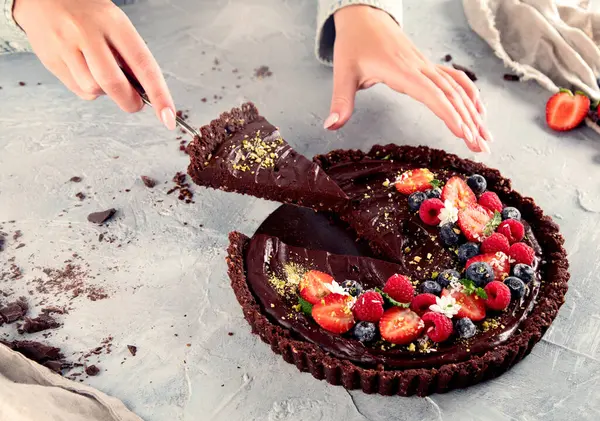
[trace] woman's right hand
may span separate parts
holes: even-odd
[[[128,67],[147,93],[159,119],[171,130],[175,130],[175,106],[159,66],[146,45],[126,15],[109,0],[16,0],[13,12],[14,19],[26,33],[35,53],[47,69],[57,77],[73,92],[83,99],[92,100],[103,94],[110,96],[120,108],[127,112],[136,112],[142,109],[144,103],[128,81],[120,66]]]

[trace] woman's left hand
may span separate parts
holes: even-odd
[[[334,14],[336,33],[334,49],[334,86],[330,114],[323,125],[326,129],[335,130],[343,126],[350,119],[354,106],[355,93],[361,89],[366,89],[378,83],[384,83],[396,91],[408,95],[424,104],[442,120],[454,135],[464,140],[468,148],[475,152],[490,152],[489,145],[492,139],[483,122],[484,108],[479,96],[479,91],[465,73],[451,67],[433,64],[416,48],[389,14],[379,9],[363,5],[346,6]]]

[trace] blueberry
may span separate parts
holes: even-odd
[[[428,199],[435,198],[440,198],[441,196],[442,190],[439,188],[434,188],[426,191],[425,192],[426,195]]]
[[[451,223],[447,223],[440,228],[440,236],[444,244],[448,246],[453,246],[457,245],[460,241],[460,231],[457,226]],[[458,231],[459,233],[455,232]]]
[[[358,282],[354,280],[347,280],[343,282],[342,281],[341,286],[345,289],[346,289],[351,296],[357,297],[363,292],[363,288],[361,284]]]
[[[511,297],[514,299],[519,299],[524,296],[525,290],[525,285],[522,280],[518,278],[513,276],[508,276],[510,277],[505,278],[504,282],[509,288],[511,292]]]
[[[485,191],[487,187],[487,183],[486,179],[482,176],[478,174],[474,174],[467,179],[467,184],[475,194],[480,194],[484,192]]]
[[[519,210],[513,207],[504,207],[501,213],[502,219],[504,220],[509,219],[513,219],[520,220],[521,218],[521,214]]]
[[[522,280],[526,284],[530,282],[534,279],[535,275],[534,269],[530,266],[522,263],[518,263],[513,267],[512,271],[512,275]]]
[[[483,287],[494,279],[494,273],[492,267],[488,263],[484,262],[473,262],[466,270],[465,275],[468,279],[472,280],[477,287]]]
[[[461,318],[456,321],[455,325],[455,329],[459,337],[467,339],[473,337],[477,333],[477,329],[473,322],[468,318]]]
[[[440,284],[432,280],[427,280],[420,285],[420,292],[423,293],[430,293],[436,295],[440,295],[442,290],[442,288]]]
[[[469,242],[461,245],[458,250],[458,258],[460,263],[464,265],[471,258],[479,254],[479,246],[477,243],[473,243]]]
[[[440,273],[436,279],[437,283],[438,283],[444,288],[448,287],[448,286],[453,280],[458,281],[460,280],[460,274],[455,270],[451,269],[447,269]]]
[[[417,192],[410,194],[408,197],[408,205],[410,210],[415,212],[418,211],[423,201],[427,199],[426,193],[422,192]]]
[[[377,326],[373,322],[360,321],[353,327],[352,334],[356,339],[362,342],[370,342],[376,339],[377,335]]]

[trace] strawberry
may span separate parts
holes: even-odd
[[[456,316],[457,319],[464,318],[468,318],[475,322],[483,320],[486,315],[485,301],[475,294],[468,295],[460,291],[455,290],[451,291],[444,288],[441,295],[446,296],[450,295],[455,299],[457,304],[461,306]]]
[[[484,301],[487,307],[493,310],[501,311],[507,308],[510,303],[511,299],[511,292],[508,286],[501,282],[493,281],[486,285],[484,289],[487,295],[487,299]]]
[[[428,190],[432,187],[430,183],[434,178],[434,174],[429,169],[423,168],[418,169],[409,170],[401,174],[398,178],[395,184],[397,191],[403,194],[408,195],[415,192]]]
[[[305,274],[299,284],[300,296],[305,300],[314,305],[318,303],[323,297],[327,296],[330,292],[326,285],[332,284],[333,278],[328,274],[315,270],[311,270]]]
[[[472,263],[479,262],[484,262],[489,264],[492,268],[494,272],[494,280],[499,281],[503,281],[508,275],[510,271],[510,262],[508,257],[505,253],[501,252],[497,252],[495,253],[487,253],[475,256],[468,260],[465,266],[467,269]]]
[[[379,329],[382,338],[388,342],[401,345],[408,344],[421,336],[424,328],[424,324],[420,317],[415,313],[408,309],[397,307],[393,307],[385,311],[379,322]]]
[[[496,231],[504,235],[508,240],[510,244],[516,243],[522,240],[524,236],[524,228],[523,224],[519,221],[515,219],[508,219],[501,222]]]
[[[480,197],[478,203],[485,208],[489,209],[490,211],[495,212],[493,211],[501,212],[503,208],[502,202],[501,201],[496,193],[489,191],[485,191]]]
[[[359,296],[352,309],[355,318],[360,321],[377,322],[382,316],[384,312],[383,305],[383,298],[378,292],[372,291],[367,291]]]
[[[312,309],[312,316],[316,323],[324,329],[332,333],[343,334],[352,328],[355,322],[351,309],[353,298],[349,296],[335,293],[331,293],[314,305]]]
[[[429,311],[430,305],[436,304],[436,295],[429,293],[423,293],[414,297],[412,301],[410,306],[411,310],[418,314],[420,316]]]
[[[390,277],[387,281],[384,287],[383,292],[389,295],[393,299],[399,302],[404,303],[410,303],[414,296],[414,287],[410,281],[405,275],[395,274]]]
[[[458,209],[462,209],[471,204],[477,203],[477,199],[473,191],[461,177],[453,176],[446,183],[442,190],[441,199],[444,203],[448,199]]]
[[[433,226],[438,225],[440,222],[439,214],[444,207],[444,203],[439,199],[435,198],[431,198],[424,201],[421,205],[419,211],[419,215],[421,219],[425,224]]]
[[[516,263],[522,263],[531,266],[533,262],[535,256],[535,252],[531,247],[524,243],[516,243],[510,246],[509,255],[512,261]]]
[[[440,343],[446,341],[450,337],[453,332],[453,325],[451,320],[443,314],[429,311],[422,316],[422,319],[425,324],[425,332],[432,341]]]
[[[508,239],[503,235],[497,232],[491,235],[484,240],[481,245],[481,251],[484,253],[494,253],[499,252],[508,253],[510,245]]]
[[[587,115],[590,108],[590,99],[583,93],[578,91],[574,94],[570,91],[562,88],[559,93],[553,95],[548,101],[546,107],[546,120],[549,127],[554,130],[559,131],[568,131],[580,125]]]
[[[487,224],[492,218],[493,215],[491,211],[477,204],[471,204],[458,212],[458,224],[462,232],[467,239],[472,242],[481,242],[484,238],[484,230]]]

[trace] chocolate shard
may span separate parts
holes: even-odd
[[[93,365],[89,365],[91,366],[87,366],[85,369],[86,374],[90,376],[96,376],[98,373],[99,375],[100,370],[97,366]]]
[[[471,70],[468,68],[458,64],[452,64],[453,67],[457,70],[463,71],[472,81],[477,81],[477,77],[475,73]]]
[[[136,356],[137,351],[137,347],[133,345],[127,345],[127,347],[132,356]]]
[[[13,350],[22,354],[26,357],[41,364],[50,361],[60,360],[64,358],[59,348],[50,346],[34,341],[0,341],[3,344]]]
[[[5,323],[11,323],[23,318],[27,312],[29,307],[23,296],[16,301],[10,303],[0,308],[0,315]]]
[[[43,314],[35,318],[26,317],[24,323],[18,330],[19,333],[33,333],[56,328],[60,326],[60,323],[51,316],[46,314]]]
[[[520,81],[520,77],[518,75],[512,74],[504,74],[503,77],[504,80],[509,81]]]
[[[100,225],[112,218],[115,213],[116,213],[116,209],[113,208],[103,211],[89,214],[87,218],[89,222],[95,223]]]
[[[82,181],[82,177],[76,176],[75,176],[70,179],[71,183],[72,182],[78,183]]]
[[[151,188],[155,187],[157,183],[156,180],[150,177],[142,175],[140,178],[146,187]]]
[[[253,103],[245,103],[240,107],[221,114],[220,118],[201,128],[201,138],[195,138],[188,147],[191,162],[187,171],[196,184],[217,189],[251,195],[269,200],[309,207],[318,210],[335,210],[346,206],[348,202],[347,196],[333,180],[316,164],[294,150],[282,137],[278,129],[261,116]]]

